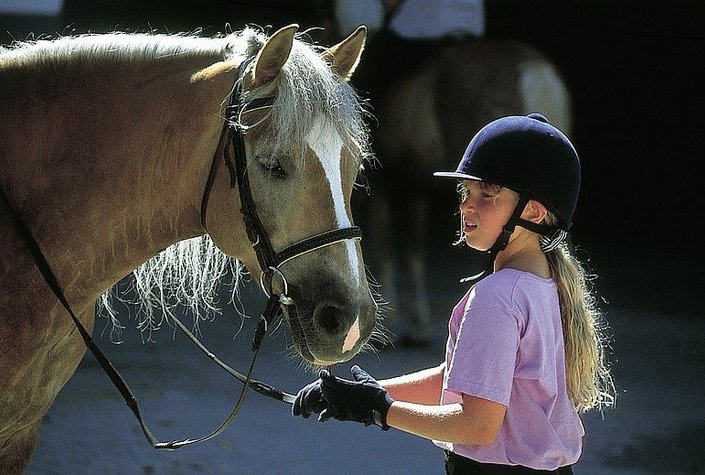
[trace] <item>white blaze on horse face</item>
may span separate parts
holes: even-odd
[[[349,351],[353,349],[360,336],[359,319],[358,317],[353,323],[347,334],[342,347],[342,351],[345,352]]]
[[[321,116],[316,119],[312,128],[309,132],[307,138],[307,143],[320,160],[326,177],[330,185],[337,226],[341,228],[350,227],[352,224],[346,210],[342,185],[342,170],[341,165],[343,142],[337,131]],[[351,271],[355,282],[360,282],[359,263],[354,241],[347,240],[342,243],[346,246]]]

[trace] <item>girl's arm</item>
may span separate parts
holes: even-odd
[[[404,401],[418,404],[433,405],[439,404],[441,397],[443,375],[445,368],[445,361],[438,366],[426,369],[396,377],[379,381],[379,384],[385,388],[393,399],[400,401]]]
[[[494,441],[501,427],[504,416],[506,412],[506,407],[499,403],[468,395],[463,395],[463,403],[440,405],[428,405],[395,400],[389,408],[386,418],[387,425],[427,439],[470,445],[488,445]]]
[[[468,395],[463,395],[463,403],[440,405],[443,375],[445,370],[445,361],[438,366],[412,373],[380,381],[380,385],[385,388],[394,400],[387,414],[387,424],[400,430],[429,439],[457,443],[476,445],[485,445],[494,441],[500,429],[506,410],[505,406],[488,400]]]

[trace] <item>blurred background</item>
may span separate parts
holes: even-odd
[[[700,166],[705,150],[702,139],[705,123],[702,67],[705,30],[705,5],[697,0],[658,2],[591,0],[525,2],[521,0],[487,0],[485,37],[521,39],[546,54],[562,74],[573,100],[573,140],[583,163],[583,186],[572,237],[593,255],[596,263],[608,262],[612,266],[594,269],[605,279],[606,298],[615,303],[632,303],[665,310],[698,311],[692,294],[703,287],[701,240],[699,220],[704,203]],[[89,32],[125,31],[192,32],[207,36],[253,24],[274,29],[297,21],[302,29],[313,28],[311,38],[328,45],[335,34],[333,0],[232,1],[228,0],[173,0],[166,4],[150,0],[0,0],[0,44],[7,45],[13,41]],[[452,238],[453,228],[439,230],[446,242]]]
[[[701,216],[705,205],[701,160],[705,157],[704,128],[705,5],[700,0],[655,2],[594,0],[486,0],[485,5],[485,37],[518,39],[544,53],[562,74],[571,96],[573,123],[571,137],[581,157],[584,183],[571,235],[599,280],[595,281],[615,335],[615,374],[625,402],[604,416],[589,416],[585,461],[577,473],[705,473],[705,422],[701,382],[705,376],[704,315],[699,297],[705,287]],[[328,45],[340,38],[335,25],[333,0],[230,1],[226,0],[0,0],[0,44],[80,33],[117,31],[174,33],[187,31],[207,37],[253,24],[273,30],[296,21],[315,41]],[[450,192],[431,196],[435,207],[428,243],[431,304],[435,314],[428,348],[389,348],[367,362],[379,376],[391,376],[395,370],[412,370],[427,362],[434,364],[442,354],[444,327],[450,308],[463,290],[447,284],[466,274],[475,257],[449,250],[455,231],[454,198]],[[102,378],[92,362],[86,361],[61,395],[45,429],[31,471],[35,473],[75,473],[81,462],[69,456],[61,442],[72,429],[70,411],[104,413],[110,409],[91,399]],[[411,446],[415,455],[439,457],[435,450],[403,436],[371,435],[347,427],[311,434],[300,420],[295,423],[298,443],[332,443],[338,437],[347,438],[357,450],[371,450],[370,459],[380,460]],[[251,473],[261,464],[255,457],[236,468],[218,461],[218,471],[199,462],[180,463],[159,454],[155,467],[142,460],[136,465],[144,473]],[[412,463],[410,471],[391,469],[391,473],[427,473],[425,467],[441,470],[438,457],[430,465]],[[176,352],[173,338],[163,343],[134,345],[135,351],[159,352],[158,345],[169,344],[167,351]],[[250,416],[255,426],[272,408],[253,408]],[[307,381],[308,375],[297,374],[286,380],[291,390]],[[284,457],[289,467],[316,468],[314,464]],[[112,466],[106,473],[134,473],[132,466]],[[101,414],[95,420],[112,427],[115,416]],[[68,439],[82,441],[89,424]],[[143,444],[131,427],[129,444]],[[278,433],[276,445],[296,444]],[[329,449],[328,459],[351,457]],[[259,435],[260,449],[269,449],[266,436]],[[102,343],[120,360],[120,353],[106,341]],[[390,467],[404,468],[405,456]],[[282,359],[275,348],[272,360]],[[278,419],[286,417],[277,405]],[[116,442],[108,434],[104,444]],[[187,401],[198,395],[180,395]],[[367,468],[376,474],[374,463]]]

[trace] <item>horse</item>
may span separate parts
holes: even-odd
[[[278,310],[274,314],[290,328],[292,346],[310,368],[349,360],[360,351],[373,348],[380,330],[377,297],[369,285],[350,202],[357,175],[371,155],[364,106],[349,82],[360,60],[367,35],[364,25],[330,49],[315,45],[293,24],[270,34],[254,26],[208,38],[192,34],[124,33],[86,34],[24,42],[0,48],[0,191],[0,403],[0,473],[23,473],[35,447],[41,422],[59,391],[73,375],[87,348],[80,330],[94,331],[96,300],[111,305],[110,289],[132,274],[142,301],[144,328],[156,324],[153,309],[165,302],[167,315],[174,301],[199,311],[195,320],[213,312],[215,290],[223,275],[250,273]]]
[[[492,37],[452,39],[433,43],[397,40],[396,44],[372,36],[368,44],[366,59],[353,81],[363,94],[368,92],[374,118],[373,142],[377,163],[370,172],[370,196],[355,202],[369,237],[363,246],[371,271],[379,282],[387,305],[387,327],[400,338],[402,345],[417,346],[428,344],[432,314],[428,286],[429,278],[427,257],[428,243],[435,217],[430,208],[434,204],[442,207],[441,214],[457,212],[457,202],[452,204],[447,188],[436,188],[432,175],[434,171],[454,169],[468,142],[483,125],[502,116],[540,111],[558,128],[570,136],[572,125],[572,102],[570,92],[560,72],[547,56],[535,48],[519,40]],[[476,274],[479,256],[469,255],[467,273]]]

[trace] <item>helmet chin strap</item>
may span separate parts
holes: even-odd
[[[516,226],[520,226],[544,236],[551,236],[554,232],[556,228],[543,224],[538,224],[522,219],[521,215],[530,198],[524,193],[520,193],[518,201],[512,214],[503,228],[502,232],[493,245],[487,252],[489,256],[489,261],[485,269],[477,274],[461,279],[460,282],[464,283],[477,280],[482,277],[491,274],[494,269],[494,263],[498,253],[505,249],[509,242],[510,237],[515,230]],[[553,248],[559,244],[561,239],[554,244]],[[559,230],[563,233],[562,237],[565,235],[565,231]]]

